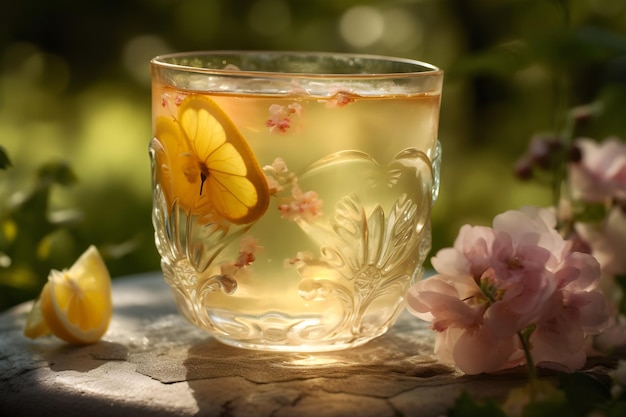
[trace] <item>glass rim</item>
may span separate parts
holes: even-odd
[[[151,65],[159,68],[191,72],[210,75],[231,75],[255,77],[298,78],[375,79],[402,78],[433,76],[443,76],[443,70],[432,64],[415,59],[373,54],[338,52],[274,50],[198,50],[194,51],[179,52],[157,55],[149,61]],[[372,61],[398,63],[414,67],[416,71],[362,72],[308,72],[260,70],[246,70],[231,68],[216,68],[202,67],[170,62],[166,59],[204,57],[208,56],[260,56],[281,57],[290,56],[303,58],[316,56],[330,58],[335,57],[342,58],[363,59]]]

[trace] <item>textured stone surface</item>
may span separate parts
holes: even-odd
[[[170,293],[160,274],[156,273],[114,280],[113,289],[114,315],[109,330],[101,342],[90,346],[72,347],[51,336],[33,341],[21,335],[30,304],[21,305],[0,315],[0,416],[43,415],[86,416],[169,416],[273,416],[277,417],[338,416],[437,416],[445,414],[463,389],[478,397],[502,398],[509,389],[524,382],[524,375],[515,372],[502,376],[464,377],[453,368],[440,363],[432,356],[433,336],[424,323],[405,313],[389,333],[361,347],[340,352],[317,354],[288,354],[243,350],[223,345],[186,322],[177,312]]]

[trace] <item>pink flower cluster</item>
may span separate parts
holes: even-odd
[[[588,139],[579,139],[574,143],[581,153],[581,161],[570,165],[569,173],[575,197],[588,202],[604,202],[611,199],[626,200],[626,145],[617,138],[609,138],[601,143]]]
[[[266,126],[269,127],[270,134],[281,133],[286,133],[291,126],[293,117],[299,118],[302,114],[302,106],[298,103],[293,103],[286,106],[276,104],[272,104],[269,108],[270,117],[266,120]]]
[[[355,95],[348,92],[339,91],[333,95],[330,99],[326,101],[326,108],[340,108],[352,103],[355,101]]]
[[[166,110],[166,112],[170,114],[174,117],[173,115],[177,114],[177,109],[181,104],[185,97],[177,93],[173,99],[170,93],[163,93],[161,96],[161,107]]]
[[[268,182],[269,190],[272,195],[276,195],[284,190],[288,186],[294,183],[297,179],[294,173],[291,172],[288,168],[285,161],[281,158],[277,156],[271,165],[267,165],[263,167]]]
[[[604,274],[607,278],[626,273],[626,259],[623,248],[626,247],[626,197],[626,144],[617,138],[609,138],[600,143],[590,139],[579,139],[575,141],[575,145],[580,151],[581,156],[580,160],[569,165],[570,186],[574,198],[584,203],[594,203],[603,205],[607,211],[605,217],[595,222],[576,222],[574,228],[579,238],[590,248],[592,253],[600,263]],[[609,288],[611,283],[607,281],[605,287]]]
[[[246,235],[241,239],[240,246],[240,250],[237,259],[234,264],[237,268],[242,268],[251,264],[255,261],[255,254],[260,248],[258,245],[257,241],[253,236]]]
[[[323,214],[322,209],[323,204],[322,200],[318,198],[318,194],[314,191],[303,192],[297,183],[292,188],[292,199],[286,204],[282,204],[278,207],[283,218],[291,220],[301,219],[305,221],[312,221],[314,220]]]
[[[595,288],[600,275],[599,263],[590,255],[572,250],[572,242],[563,239],[556,230],[556,217],[551,210],[530,207],[504,212],[493,219],[493,227],[464,225],[461,229],[453,247],[440,250],[432,260],[437,275],[419,281],[408,292],[408,310],[419,318],[432,322],[431,328],[436,331],[435,353],[445,362],[456,364],[460,370],[468,374],[491,372],[526,364],[526,359],[522,343],[522,333],[530,334],[530,351],[534,363],[540,366],[553,366],[557,364],[573,369],[580,369],[586,361],[585,342],[587,335],[597,334],[606,326],[609,316],[605,296]]]
[[[244,235],[240,242],[240,249],[237,257],[234,262],[221,265],[221,275],[226,276],[235,276],[246,267],[250,266],[256,259],[256,253],[262,249],[255,238],[249,235]]]
[[[285,162],[282,158],[276,158],[271,165],[268,165],[263,168],[267,178],[271,194],[277,197],[283,202],[278,207],[282,218],[294,221],[300,219],[307,221],[313,221],[324,213],[322,211],[323,202],[315,191],[309,191],[303,192],[298,182],[297,176],[289,170]],[[279,193],[291,189],[291,197],[279,197]]]

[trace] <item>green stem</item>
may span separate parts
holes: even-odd
[[[569,69],[558,66],[554,68],[553,81],[552,79],[555,104],[554,124],[555,132],[559,132],[563,147],[565,150],[569,149],[573,140],[575,126],[575,122],[568,110],[570,107],[570,76]],[[569,152],[565,151],[560,154],[559,159],[554,166],[553,173],[553,202],[557,208],[562,198],[563,185],[567,178],[567,173],[566,169],[568,153]],[[557,6],[561,9],[561,13],[563,18],[563,31],[568,34],[571,30],[571,19],[570,0],[554,0]]]
[[[531,393],[531,399],[533,399],[535,395],[535,387],[537,379],[537,371],[532,356],[530,344],[529,340],[530,336],[534,330],[534,325],[517,333],[522,345],[524,352],[529,380],[530,380]]]

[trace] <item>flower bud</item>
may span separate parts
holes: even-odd
[[[558,138],[554,137],[535,136],[532,140],[529,147],[529,155],[533,162],[536,165],[543,169],[550,169],[554,160],[554,155],[562,150],[562,143]]]
[[[517,160],[514,167],[514,175],[520,180],[524,181],[532,179],[533,175],[533,169],[531,161],[527,157],[523,157]]]

